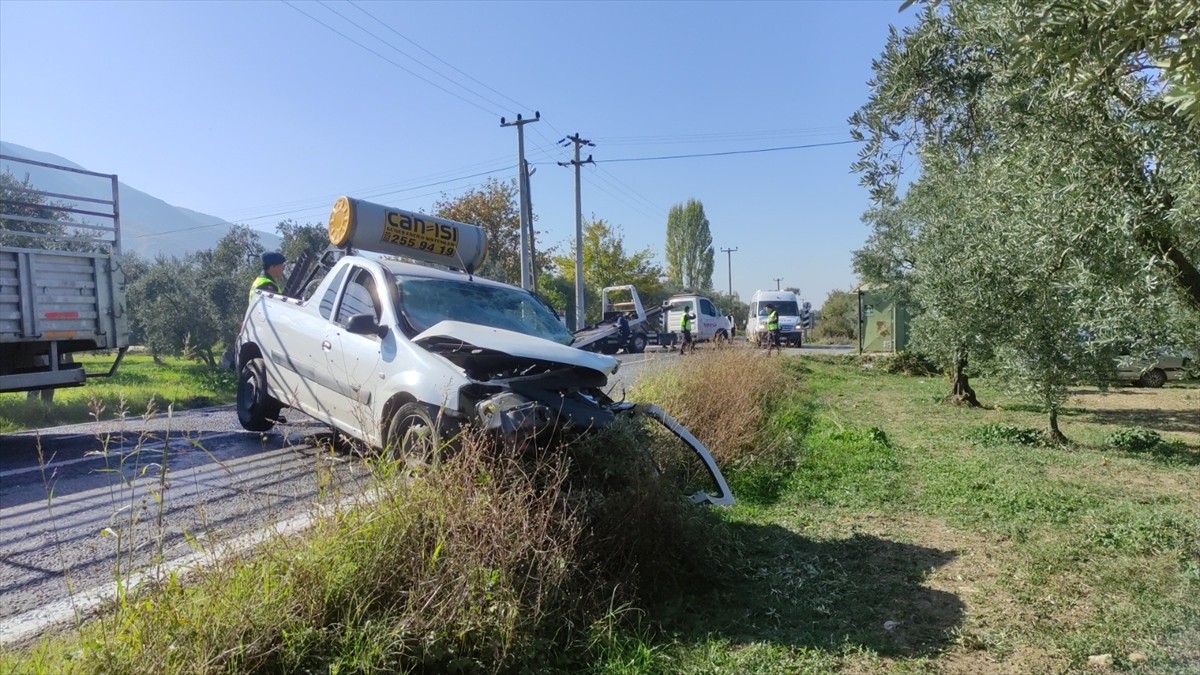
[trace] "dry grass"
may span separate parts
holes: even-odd
[[[789,361],[782,358],[765,358],[762,351],[746,349],[718,349],[698,352],[681,358],[678,367],[656,371],[653,377],[640,380],[634,388],[635,399],[655,401],[706,444],[714,457],[722,465],[735,463],[749,454],[759,453],[776,441],[765,423],[776,403],[792,390],[796,379],[788,370]]]

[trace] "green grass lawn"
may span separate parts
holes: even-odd
[[[816,408],[785,490],[772,500],[747,500],[723,514],[738,544],[723,584],[647,611],[655,626],[654,638],[626,641],[600,669],[605,672],[837,672],[1062,673],[1088,670],[1089,657],[1110,654],[1114,669],[1142,672],[1200,672],[1200,412],[1200,389],[1082,391],[1061,425],[1072,446],[1046,447],[972,440],[983,427],[1043,428],[1047,416],[998,392],[986,381],[975,383],[985,410],[942,405],[945,380],[891,375],[819,359],[805,359],[800,384]],[[1105,440],[1131,420],[1160,425],[1163,436],[1173,441],[1153,453],[1122,452],[1106,447]],[[1148,408],[1099,405],[1106,399],[1146,398]]]
[[[169,405],[177,410],[232,403],[235,398],[236,375],[231,372],[210,369],[202,363],[175,357],[164,357],[160,364],[144,353],[127,354],[114,376],[89,378],[84,386],[55,389],[52,402],[29,399],[25,393],[0,393],[0,433],[51,426],[117,418],[123,415],[140,416],[150,411],[165,411]],[[88,373],[106,373],[111,366],[116,356],[89,354],[76,359]]]

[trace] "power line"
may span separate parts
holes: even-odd
[[[234,224],[231,220],[257,220],[313,210],[317,207],[305,207],[274,212],[257,216],[236,219],[228,219],[216,223],[136,235],[128,238],[141,238],[152,237],[224,226]],[[486,175],[509,171],[514,167],[508,166],[503,168],[455,178],[388,192],[363,196],[367,197],[377,197],[429,187]]]
[[[499,108],[505,107],[505,106],[456,81],[390,43],[359,24],[322,0],[317,0],[318,4],[382,43],[389,48],[456,86]],[[371,15],[367,14],[385,27],[395,31],[386,24]]]
[[[391,26],[368,12],[351,0],[347,4],[349,4],[359,11],[376,21],[395,34],[443,64],[457,72],[465,77],[513,103],[519,108],[524,109],[530,109],[531,107],[517,101],[477,79],[446,61],[442,59],[435,54],[401,33]]]
[[[287,0],[280,0],[283,4],[356,45],[422,81],[491,115],[500,116],[496,112],[480,105],[422,76],[358,41],[317,18],[300,9]]]
[[[597,160],[597,163],[628,162],[664,160],[749,154],[832,146],[864,142],[856,140],[846,140],[841,141],[790,146],[783,146],[768,148],[719,152],[649,157],[621,158],[613,159]]]
[[[619,179],[615,174],[603,167],[597,166],[598,169],[620,185],[625,187],[628,191],[655,210],[661,212],[667,211],[659,205],[643,195],[633,188]]]
[[[745,140],[805,136],[816,136],[845,133],[845,125],[791,129],[752,131],[700,133],[694,134],[683,134],[609,137],[601,140],[614,145],[645,145],[702,142],[714,142],[726,140]]]

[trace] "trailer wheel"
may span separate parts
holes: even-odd
[[[262,358],[254,358],[246,362],[239,373],[237,396],[237,413],[240,424],[248,431],[263,432],[270,430],[275,424],[283,405],[268,393],[266,367]]]
[[[629,347],[627,351],[630,353],[642,353],[645,351],[647,344],[647,337],[643,334],[639,333],[631,337]]]

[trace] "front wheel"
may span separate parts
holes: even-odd
[[[265,361],[261,358],[254,358],[246,362],[239,373],[237,393],[237,411],[240,424],[248,431],[263,432],[270,430],[275,424],[283,405],[268,393]]]
[[[425,405],[415,402],[405,404],[395,411],[389,422],[384,450],[391,457],[404,464],[406,469],[417,469],[427,466],[436,466],[440,461],[443,445],[443,440],[436,421]]]

